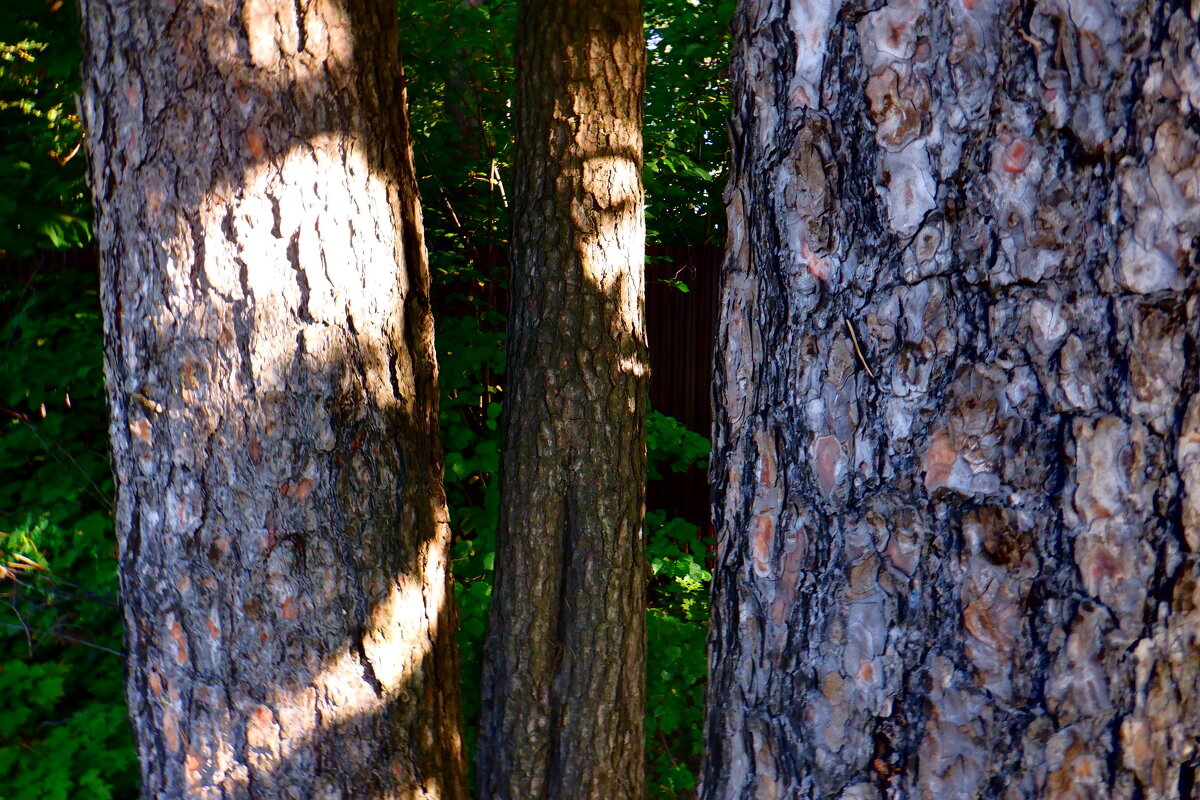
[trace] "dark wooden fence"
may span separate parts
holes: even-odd
[[[713,345],[719,297],[719,280],[722,252],[720,247],[674,247],[652,246],[647,251],[646,282],[646,316],[651,368],[651,404],[654,409],[676,418],[689,428],[709,437],[711,425],[711,396]],[[668,475],[648,486],[648,508],[664,509],[672,516],[680,516],[711,532],[708,487],[705,469],[696,469],[685,473]],[[668,283],[675,280],[683,281],[688,287],[686,294]]]

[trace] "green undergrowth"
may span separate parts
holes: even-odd
[[[3,0],[0,4],[0,252],[29,258],[42,248],[80,247],[91,237],[91,207],[84,181],[83,133],[76,112],[75,96],[79,88],[80,49],[76,3],[40,0]]]
[[[101,321],[94,276],[80,271],[44,268],[31,274],[0,276],[0,388],[0,698],[0,752],[0,797],[4,800],[48,800],[54,798],[130,798],[136,796],[137,769],[123,696],[120,622],[111,501],[113,490],[107,451],[107,422],[103,394]]]
[[[102,331],[95,272],[56,252],[85,245],[91,237],[91,210],[85,186],[81,128],[75,110],[80,52],[75,3],[7,0],[0,13],[0,279],[0,699],[0,800],[63,800],[137,797],[137,767],[122,688],[122,636],[112,518],[112,485],[107,448],[107,414],[103,399]]]

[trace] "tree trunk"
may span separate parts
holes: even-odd
[[[643,794],[643,719],[645,576],[643,532],[647,366],[643,316],[644,224],[641,179],[641,112],[645,63],[640,0],[530,0],[519,5],[513,251],[507,355],[502,492],[495,583],[485,659],[477,776],[481,797],[511,800],[640,798]]]
[[[453,610],[447,570],[448,527],[441,477],[429,288],[391,5],[373,0],[215,0],[201,4],[84,0],[84,115],[87,122],[100,250],[113,459],[118,485],[119,556],[127,641],[128,695],[147,798],[464,798],[466,793],[460,734]]]
[[[713,481],[718,534],[703,791],[704,798],[1004,798],[1193,798],[1200,720],[1200,377],[1196,239],[1200,231],[1200,5],[1158,2],[895,0],[885,5],[742,1],[735,20],[733,171],[728,193],[729,235],[716,363]]]

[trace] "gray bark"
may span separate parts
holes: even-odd
[[[391,4],[369,0],[216,0],[200,3],[84,1],[84,115],[87,126],[100,253],[113,459],[118,485],[117,523],[130,704],[146,798],[461,798],[466,795],[447,555],[449,534],[441,478],[429,289]]]
[[[530,0],[519,5],[511,283],[504,411],[505,444],[494,590],[485,652],[477,777],[481,797],[499,800],[634,800],[644,795],[644,678],[645,570],[643,534],[647,365],[643,312],[644,233],[641,130],[645,53],[640,0]]]
[[[894,0],[888,3],[742,0],[734,22],[732,176],[728,191],[729,231],[716,362],[713,482],[718,541],[702,798],[1054,798],[1192,798],[1200,732],[1200,383],[1197,251],[1200,215],[1200,4],[1095,0]]]

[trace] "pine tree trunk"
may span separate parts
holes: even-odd
[[[641,112],[645,63],[640,0],[530,0],[519,5],[513,251],[505,400],[505,446],[495,584],[485,658],[477,778],[482,798],[512,800],[611,800],[643,797],[643,720],[645,577],[643,538],[647,369],[643,314],[644,225],[641,178]]]
[[[1197,257],[1200,211],[1200,5],[1159,2],[896,0],[887,4],[743,1],[736,15],[729,232],[716,363],[713,481],[718,535],[703,798],[1152,799],[1194,796],[1200,722],[1200,379]]]
[[[127,641],[128,697],[142,765],[144,796],[155,798],[464,798],[466,793],[460,734],[453,610],[447,567],[448,525],[443,495],[427,266],[409,144],[391,4],[372,0],[218,0],[196,3],[85,1],[84,117],[88,128],[100,252],[113,458],[118,485],[119,557]]]

